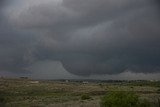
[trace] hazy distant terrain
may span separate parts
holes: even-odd
[[[159,97],[160,99],[160,82],[158,81],[96,81],[88,81],[90,80],[82,81],[75,80],[69,81],[62,80],[56,81],[42,80],[38,81],[27,79],[7,79],[1,78],[0,81],[0,101],[1,107],[54,107],[100,107],[101,98],[106,94],[109,92],[118,92],[116,91],[125,92],[134,92],[138,95],[140,99],[145,99],[149,101],[152,105],[154,107],[159,107],[158,102]]]

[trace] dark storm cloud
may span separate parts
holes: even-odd
[[[4,1],[6,0],[0,0],[0,7],[1,7],[4,5]]]
[[[3,12],[1,13],[0,24],[0,71],[8,71],[12,72],[25,73],[29,72],[26,67],[27,66],[31,64],[33,58],[32,57],[32,50],[34,47],[34,43],[37,41],[34,41],[34,36],[32,36],[29,32],[23,31],[17,30],[19,29],[14,29],[14,27],[7,22],[9,21],[5,19]]]
[[[153,73],[160,72],[160,34],[160,25],[159,4],[157,0],[136,0],[132,1],[126,0],[66,0],[62,1],[58,0],[35,0],[34,2],[31,0],[26,1],[24,0],[16,0],[14,5],[8,5],[4,13],[4,17],[7,20],[1,23],[0,32],[1,32],[0,39],[0,51],[3,51],[0,55],[1,59],[0,64],[0,69],[10,71],[27,71],[29,66],[30,66],[37,61],[50,60],[63,62],[62,63],[66,70],[74,74],[81,75],[104,74],[117,74],[129,70],[133,72]],[[18,2],[21,5],[17,7]]]

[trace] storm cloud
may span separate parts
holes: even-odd
[[[86,76],[90,75],[113,74],[118,74],[127,71],[139,73],[160,73],[160,6],[158,0],[132,0],[134,1],[126,0],[17,0],[11,1],[7,0],[7,5],[0,4],[2,10],[0,12],[2,17],[0,17],[0,71],[4,71],[24,73],[32,73],[31,66],[40,61],[42,62],[48,60],[61,62],[65,70],[73,74]]]

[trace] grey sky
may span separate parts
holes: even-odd
[[[62,71],[68,72],[69,77],[88,77],[93,75],[98,77],[100,75],[118,75],[130,71],[134,73],[143,73],[152,78],[154,74],[160,72],[160,23],[160,6],[158,0],[132,0],[134,1],[126,0],[13,0],[15,1],[8,0],[0,2],[0,43],[0,71],[2,75],[5,72],[16,75],[21,74],[34,76],[39,74],[39,78],[47,78],[47,75],[52,78],[51,74],[55,75],[57,74],[59,78],[65,77]],[[54,65],[53,62],[59,62]],[[44,67],[44,71],[40,70]],[[133,73],[134,78],[137,78]]]

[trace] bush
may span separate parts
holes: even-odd
[[[5,98],[4,97],[0,97],[0,103],[5,103]]]
[[[145,99],[143,100],[139,100],[139,98],[135,93],[129,92],[111,92],[107,93],[104,97],[102,97],[101,101],[100,105],[101,103],[101,107],[150,107],[151,105],[149,101]]]
[[[0,107],[5,107],[5,104],[9,101],[8,98],[6,98],[2,96],[0,96]]]
[[[137,95],[133,93],[129,92],[109,92],[103,97],[102,98],[100,103],[101,107],[138,107],[139,105],[139,99]],[[143,107],[145,107],[144,105]]]
[[[142,101],[140,101],[138,107],[150,107],[151,106],[149,101],[145,99]]]
[[[11,98],[2,96],[0,96],[0,103],[6,103],[11,101]]]
[[[86,94],[82,94],[81,96],[81,100],[85,100],[90,99],[92,98],[90,96]]]
[[[158,89],[157,92],[160,92],[160,89]]]

